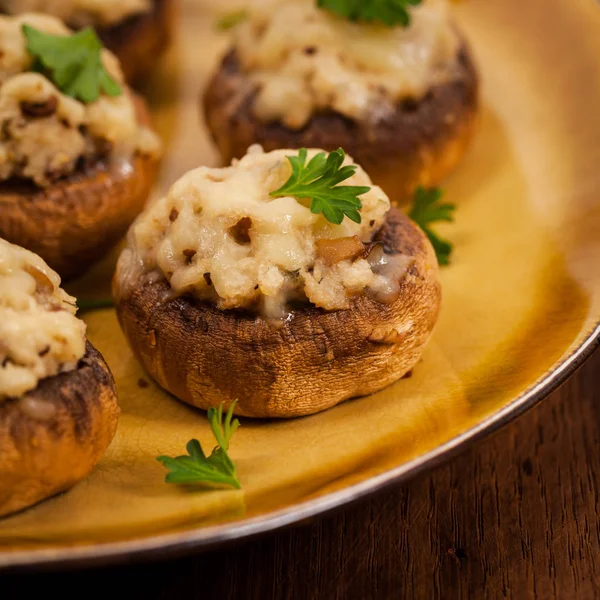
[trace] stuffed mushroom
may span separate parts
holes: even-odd
[[[119,412],[114,380],[102,356],[86,339],[84,323],[76,318],[76,301],[60,288],[60,278],[41,258],[24,249],[0,239],[0,516],[20,510],[67,489],[87,476],[103,455],[115,434]]]
[[[419,185],[434,186],[455,168],[462,157],[473,134],[478,105],[478,77],[468,45],[450,17],[444,0],[425,0],[405,11],[392,2],[403,18],[393,19],[385,2],[346,3],[309,0],[268,0],[253,7],[247,20],[234,29],[234,43],[207,89],[204,98],[205,119],[225,161],[242,156],[251,144],[258,143],[268,150],[280,148],[322,147],[330,151],[342,146],[351,154],[396,203],[405,202]],[[346,4],[355,7],[344,12]]]
[[[32,14],[19,17],[0,17],[0,194],[0,237],[34,251],[65,279],[80,275],[120,240],[137,214],[142,210],[152,188],[161,150],[160,140],[149,128],[147,111],[143,101],[128,91],[115,56],[102,48],[92,31],[75,35],[56,18]]]
[[[119,58],[126,79],[131,82],[141,82],[154,68],[158,58],[168,46],[173,26],[174,0],[0,0],[0,11],[10,15],[17,15],[30,12],[38,12],[57,17],[73,29],[78,30],[88,26],[94,27],[105,46]]]
[[[151,376],[177,398],[202,409],[237,400],[236,413],[252,417],[294,417],[319,412],[350,398],[370,394],[401,378],[417,363],[437,320],[441,296],[436,256],[425,234],[397,208],[391,208],[387,195],[341,150],[328,154],[315,150],[282,150],[266,153],[256,145],[242,159],[223,169],[201,167],[186,174],[171,189],[168,195],[150,206],[132,226],[113,281],[119,320],[134,352]]]

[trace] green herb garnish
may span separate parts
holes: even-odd
[[[324,152],[318,153],[306,165],[307,157],[307,149],[299,149],[299,156],[287,156],[292,168],[292,174],[287,182],[280,188],[269,195],[273,197],[292,196],[298,199],[303,199],[307,198],[312,200],[310,209],[313,214],[323,214],[328,221],[335,224],[341,224],[345,216],[357,223],[361,223],[361,216],[359,212],[363,205],[358,197],[368,192],[371,188],[367,186],[339,186],[338,184],[353,176],[357,168],[355,165],[342,166],[345,159],[345,153],[341,148],[328,154]]]
[[[110,299],[92,300],[83,300],[79,299],[81,300],[77,300],[77,307],[79,310],[79,312],[85,312],[103,309],[107,308],[111,308],[115,306],[114,300]]]
[[[36,59],[32,69],[45,73],[63,93],[85,103],[95,102],[103,92],[111,96],[119,96],[122,92],[121,87],[105,69],[101,59],[102,44],[93,29],[87,28],[68,36],[58,36],[44,33],[24,23],[22,30],[27,40],[27,51]]]
[[[390,27],[401,25],[405,27],[410,24],[410,18],[409,7],[421,4],[422,0],[317,0],[317,5],[322,8],[344,18],[354,21],[381,23]]]
[[[241,423],[236,419],[232,419],[236,401],[231,404],[223,422],[223,403],[218,409],[210,408],[207,415],[215,438],[218,444],[213,450],[210,456],[206,457],[198,440],[194,439],[189,442],[186,447],[188,455],[174,458],[163,456],[156,458],[170,471],[165,478],[165,483],[182,484],[204,484],[208,483],[229,485],[237,489],[241,488],[240,480],[237,478],[235,465],[227,453],[231,438]]]
[[[241,9],[239,10],[230,12],[224,15],[217,21],[216,25],[217,29],[223,31],[227,31],[233,28],[239,24],[245,21],[249,16],[249,12],[245,9]]]
[[[456,207],[454,204],[444,204],[440,202],[444,192],[438,188],[433,188],[427,189],[422,187],[418,187],[414,196],[414,203],[409,213],[409,217],[418,224],[428,237],[436,253],[439,265],[446,266],[450,263],[450,259],[453,249],[453,245],[448,241],[440,237],[431,230],[430,225],[441,221],[450,222],[454,221],[453,214]]]

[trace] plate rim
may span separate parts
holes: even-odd
[[[0,551],[0,572],[23,572],[53,568],[61,570],[135,563],[145,561],[172,558],[194,552],[212,549],[234,542],[244,541],[331,512],[405,481],[428,468],[432,468],[444,462],[462,450],[468,445],[507,424],[542,401],[565,382],[600,346],[600,318],[579,345],[556,363],[530,387],[525,390],[499,411],[494,412],[477,424],[419,457],[360,482],[322,496],[254,517],[207,527],[200,527],[183,532],[155,534],[139,539],[66,546],[56,549],[49,548],[37,550]]]

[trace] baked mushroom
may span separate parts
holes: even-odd
[[[258,143],[266,149],[316,147],[332,151],[341,146],[349,152],[396,203],[407,201],[418,186],[434,187],[458,165],[473,134],[478,105],[478,77],[468,45],[450,17],[444,0],[426,0],[405,12],[400,3],[386,2],[330,2],[323,0],[266,0],[252,7],[248,19],[233,29],[234,43],[204,94],[205,119],[225,162],[243,155],[251,144]],[[392,11],[398,11],[398,19],[392,19]]]
[[[425,234],[397,208],[391,208],[387,195],[340,150],[328,155],[314,150],[282,150],[266,153],[257,145],[245,157],[224,169],[198,168],[185,175],[173,186],[167,196],[148,207],[129,230],[127,246],[120,256],[113,285],[119,320],[132,349],[149,374],[176,398],[203,409],[237,400],[236,413],[251,417],[294,417],[315,413],[354,397],[370,394],[398,380],[417,364],[437,320],[440,302],[440,285],[436,256]]]
[[[0,237],[38,253],[64,280],[80,275],[120,240],[137,214],[142,210],[152,188],[160,154],[160,142],[148,126],[148,113],[142,100],[132,95],[125,84],[116,58],[102,47],[91,30],[74,35],[56,18],[40,15],[25,15],[21,17],[0,17]]]
[[[114,380],[102,356],[85,338],[85,323],[76,318],[76,301],[60,288],[60,278],[41,258],[24,249],[0,240],[0,516],[23,509],[69,488],[87,476],[103,455],[115,434],[119,412]]]
[[[154,68],[158,59],[168,46],[171,38],[174,18],[174,0],[84,0],[0,0],[0,11],[6,14],[15,15],[31,12],[38,12],[57,17],[76,30],[89,26],[94,27],[105,46],[119,58],[123,72],[127,80],[134,83],[142,81]]]

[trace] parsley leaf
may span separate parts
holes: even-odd
[[[121,87],[105,69],[101,59],[102,44],[92,28],[87,28],[68,36],[58,36],[44,33],[24,23],[22,29],[27,42],[27,51],[35,58],[34,69],[48,75],[58,88],[66,95],[87,103],[96,101],[102,92],[112,96],[119,96],[122,92]]]
[[[428,237],[436,253],[439,265],[446,266],[450,264],[450,257],[453,250],[453,245],[449,242],[440,237],[431,230],[430,224],[442,221],[451,222],[454,220],[453,215],[456,206],[452,204],[445,204],[439,203],[444,193],[438,188],[433,188],[427,189],[419,186],[415,192],[414,203],[409,213],[409,217],[418,224]]]
[[[407,27],[410,23],[410,14],[408,10],[408,6],[415,6],[421,4],[422,0],[317,0],[317,5],[322,8],[352,21],[375,22],[383,23],[389,27],[400,25]]]
[[[235,465],[227,453],[231,438],[241,423],[236,419],[232,419],[236,401],[231,404],[223,422],[223,403],[218,409],[210,408],[207,415],[215,438],[218,444],[213,450],[210,456],[206,456],[198,440],[194,439],[188,442],[186,449],[189,455],[173,458],[164,455],[157,458],[170,472],[165,477],[165,483],[182,484],[201,484],[212,483],[228,485],[240,490],[241,485],[236,473]]]
[[[339,186],[338,184],[353,176],[357,168],[355,165],[342,166],[345,159],[345,153],[341,148],[328,154],[324,152],[318,153],[306,165],[307,157],[307,148],[299,149],[299,156],[287,156],[292,168],[292,174],[287,182],[280,188],[269,195],[273,197],[292,196],[298,199],[311,198],[310,211],[315,214],[323,214],[328,221],[335,224],[341,224],[345,216],[357,223],[361,223],[361,216],[359,212],[362,208],[362,204],[358,197],[368,192],[371,188],[367,186]]]

